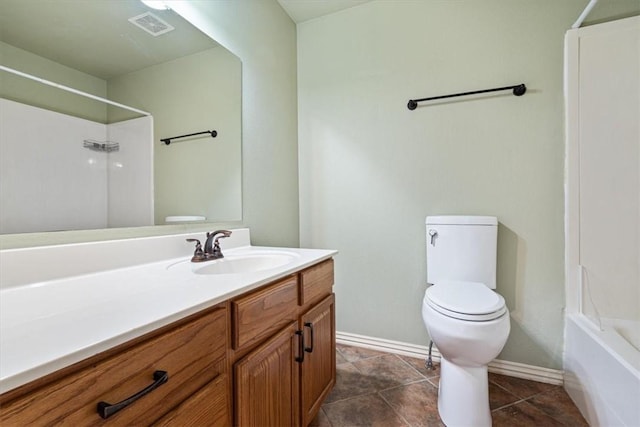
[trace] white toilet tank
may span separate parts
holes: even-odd
[[[440,284],[453,281],[481,282],[491,289],[496,289],[497,231],[497,218],[488,216],[428,216],[426,222],[427,282],[431,284]]]

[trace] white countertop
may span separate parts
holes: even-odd
[[[292,261],[283,266],[251,273],[204,275],[192,273],[188,256],[24,285],[0,289],[0,394],[50,373],[99,353],[211,306],[331,257],[338,252],[331,250],[280,248],[268,248],[245,246],[224,250],[226,256],[272,250],[285,251],[294,255]]]

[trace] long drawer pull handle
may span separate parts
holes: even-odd
[[[308,322],[304,323],[304,326],[309,328],[310,330],[311,343],[310,347],[305,347],[304,350],[309,353],[311,353],[313,352],[314,344],[314,332],[313,325],[311,322]]]
[[[153,374],[153,383],[142,390],[120,402],[115,404],[111,404],[101,400],[97,405],[97,413],[104,419],[106,419],[134,402],[145,395],[149,393],[161,385],[167,382],[169,377],[166,371],[157,370]]]
[[[299,336],[299,348],[298,350],[299,356],[295,357],[295,361],[299,363],[303,363],[304,361],[304,347],[305,349],[304,340],[304,334],[302,330],[295,330],[295,335]]]

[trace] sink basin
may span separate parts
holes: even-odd
[[[233,254],[227,255],[223,258],[216,260],[197,263],[191,263],[190,261],[182,262],[169,266],[170,269],[182,265],[186,264],[190,265],[192,272],[196,274],[203,275],[240,274],[251,273],[275,268],[283,266],[291,262],[300,255],[294,253],[281,251],[276,252],[272,251],[266,251],[264,252],[254,252],[242,254]]]

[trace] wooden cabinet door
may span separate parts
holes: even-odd
[[[299,352],[299,337],[296,333],[297,322],[293,322],[283,329],[273,337],[250,353],[234,365],[235,387],[235,419],[234,424],[240,426],[275,426],[282,427],[299,425],[299,410],[298,406],[300,366],[296,359]]]
[[[333,387],[335,382],[335,298],[332,294],[319,303],[302,316],[301,320],[304,333],[305,351],[301,378],[301,401],[302,425],[306,426],[311,422],[318,412],[322,403]]]

